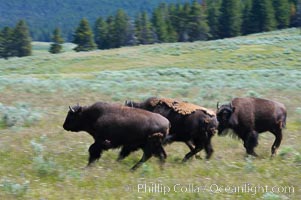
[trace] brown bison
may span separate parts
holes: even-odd
[[[131,168],[133,171],[143,163],[153,156],[159,157],[162,164],[166,157],[166,154],[162,146],[162,140],[168,133],[170,126],[170,124],[168,120],[160,115],[139,109],[131,108],[119,105],[100,102],[98,102],[90,106],[85,107],[77,106],[69,107],[69,111],[62,127],[66,130],[75,132],[86,131],[94,138],[95,142],[90,146],[89,151],[90,156],[89,159],[88,166],[95,161],[99,159],[103,150],[109,150],[107,149],[122,147],[122,149],[119,155],[118,160],[122,159],[129,155],[134,150],[142,149],[144,153],[140,161]]]
[[[242,139],[247,153],[248,154],[256,156],[254,149],[258,143],[258,134],[263,132],[268,131],[274,134],[276,138],[271,148],[272,156],[276,154],[276,152],[280,145],[282,138],[282,130],[286,124],[286,118],[287,114],[285,106],[281,103],[269,100],[257,98],[234,98],[230,103],[220,106],[220,108],[217,104],[217,118],[219,122],[218,130],[218,134],[221,135],[224,131],[228,129],[232,129],[237,136]]]
[[[211,138],[214,134],[217,127],[217,120],[214,112],[205,108],[189,103],[167,98],[161,98],[151,97],[140,103],[130,101],[126,101],[125,105],[132,107],[144,109],[156,113],[158,113],[165,117],[170,121],[171,125],[170,134],[165,138],[164,143],[170,143],[174,141],[178,141],[185,142],[188,147],[190,148],[190,152],[185,155],[183,161],[187,161],[191,157],[196,154],[204,148],[206,152],[206,158],[209,159],[213,153],[213,149],[211,143]]]

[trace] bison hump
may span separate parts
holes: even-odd
[[[165,105],[173,110],[178,113],[182,115],[188,115],[196,111],[197,110],[201,110],[207,114],[211,116],[215,116],[215,115],[214,111],[208,109],[197,105],[186,102],[180,101],[174,100],[176,99],[164,98],[152,98],[150,101],[151,106],[154,107],[158,105]]]

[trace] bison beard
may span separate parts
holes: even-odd
[[[243,140],[244,144],[247,154],[257,156],[253,149],[258,145],[258,134],[264,132],[268,131],[275,135],[275,140],[272,146],[271,151],[273,157],[275,155],[281,143],[282,137],[282,130],[285,126],[287,113],[284,105],[278,102],[257,98],[234,98],[229,104],[225,104],[220,107],[217,104],[217,118],[219,122],[218,131],[219,136],[228,129],[232,129],[236,135]]]
[[[93,137],[95,141],[89,148],[89,157],[88,166],[89,166],[101,157],[102,151],[114,148],[122,147],[121,151],[118,158],[119,161],[123,159],[132,152],[142,148],[143,152],[143,155],[139,162],[138,162],[130,169],[135,170],[154,155],[159,158],[162,165],[166,158],[166,154],[162,146],[162,140],[168,133],[170,125],[168,120],[160,115],[138,109],[125,107],[118,105],[99,102],[87,107],[75,106],[69,107],[69,111],[65,120],[63,127],[66,130],[75,132],[82,131],[86,131]]]

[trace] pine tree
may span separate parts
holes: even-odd
[[[180,15],[179,8],[180,5],[178,4],[172,4],[169,8],[169,14],[170,24],[173,28],[174,32],[176,33],[175,38],[176,36],[175,40],[176,42],[179,41],[179,37],[180,37],[179,33],[181,21],[182,19],[179,18]]]
[[[175,4],[170,4],[168,8],[168,16],[169,14],[168,19],[167,27],[168,37],[168,42],[177,42],[178,40],[178,34],[176,30],[175,22],[173,22],[177,20],[176,11],[177,9]]]
[[[297,25],[301,23],[301,19],[300,15],[301,11],[301,0],[289,0],[290,8],[290,27],[297,27],[301,25]]]
[[[167,29],[168,35],[167,42],[174,43],[172,42],[177,42],[178,36],[178,35],[170,20],[168,20],[167,25]]]
[[[275,15],[273,5],[272,7],[272,2],[269,0],[253,0],[253,4],[252,4],[250,29],[251,33],[262,32],[267,31],[271,31],[275,29],[276,27]]]
[[[301,28],[301,0],[300,0],[297,2],[296,9],[296,13],[295,17],[294,26],[299,27]]]
[[[241,31],[243,35],[244,35],[248,34],[252,32],[250,28],[250,24],[252,23],[251,19],[252,13],[251,14],[252,6],[252,0],[244,0],[243,6],[242,19],[242,26]]]
[[[125,45],[127,46],[131,46],[136,45],[138,44],[138,40],[136,36],[135,27],[135,25],[133,21],[129,21],[128,27],[128,31],[126,35],[126,41]]]
[[[64,41],[61,35],[61,32],[59,28],[56,28],[53,33],[52,39],[53,43],[51,45],[49,51],[50,53],[55,54],[60,53],[62,49],[62,45]]]
[[[212,1],[208,1],[207,10],[207,16],[208,24],[210,28],[210,39],[218,39],[219,37],[219,24],[220,8],[221,0],[210,0]]]
[[[289,26],[290,20],[290,5],[288,0],[273,0],[273,4],[275,12],[275,16],[277,23],[277,28],[280,29],[287,28]]]
[[[195,0],[192,3],[190,11],[189,24],[188,23],[189,30],[188,34],[189,36],[189,40],[192,41],[201,40],[205,40],[208,38],[209,32],[209,27],[207,21],[206,15],[203,7]]]
[[[30,56],[32,52],[32,48],[30,35],[29,34],[29,30],[24,20],[20,20],[17,24],[14,30],[13,37],[14,41],[13,44],[13,48],[15,52],[15,56],[21,57],[26,56]]]
[[[2,38],[2,50],[0,58],[1,57],[6,59],[13,56],[15,56],[17,54],[14,48],[14,37],[13,39],[14,30],[12,28],[8,27],[4,27],[1,32]]]
[[[80,23],[75,32],[74,37],[73,43],[77,44],[77,46],[74,50],[78,52],[81,51],[87,51],[94,50],[96,47],[96,45],[94,41],[93,34],[88,22],[84,17],[80,22]]]
[[[112,34],[113,34],[114,39],[115,43],[114,48],[118,48],[122,46],[125,46],[127,42],[127,37],[129,30],[129,18],[125,13],[123,10],[119,9],[117,12],[117,13],[114,18],[114,30]]]
[[[153,30],[152,25],[150,21],[146,12],[143,12],[138,15],[135,20],[136,36],[139,43],[140,44],[151,44],[155,42],[155,35]]]
[[[185,42],[189,41],[189,34],[188,36],[189,30],[189,25],[190,9],[191,8],[189,3],[186,3],[183,5],[178,4],[177,7],[176,20],[174,26],[178,35],[178,41],[181,42]]]
[[[116,43],[118,43],[114,40],[116,39],[114,35],[115,31],[114,17],[112,16],[108,16],[106,20],[107,28],[107,35],[106,39],[107,43],[107,48],[114,48],[116,47]]]
[[[237,36],[241,34],[241,8],[240,1],[234,0],[223,0],[221,6],[220,11],[221,13],[219,21],[220,27],[219,31],[220,35],[221,38],[232,37],[233,37]]]
[[[2,30],[0,30],[0,58],[3,58],[5,47],[4,41],[5,42],[3,35]]]
[[[152,22],[156,33],[158,38],[158,42],[168,42],[168,26],[167,21],[170,19],[167,19],[168,15],[168,10],[166,4],[162,3],[164,4],[160,4],[158,8],[156,8],[153,12]]]
[[[108,26],[105,20],[104,21],[102,17],[99,17],[96,21],[94,27],[94,32],[95,42],[97,45],[98,49],[105,49],[109,48],[108,41],[107,42],[108,32]]]

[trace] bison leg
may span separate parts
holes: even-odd
[[[165,162],[166,157],[167,159],[167,155],[163,147],[161,145],[160,148],[161,153],[159,154],[160,164],[160,168],[163,169],[163,165]]]
[[[157,147],[154,153],[155,156],[159,157],[159,159],[164,161],[167,157],[167,155],[163,147],[163,145],[162,147],[161,145]]]
[[[246,149],[247,154],[252,155],[256,157],[259,156],[255,153],[254,149],[258,144],[258,133],[254,131],[250,132],[250,133],[246,139],[244,139],[244,146]]]
[[[162,140],[163,134],[161,133],[154,133],[153,135],[149,136],[148,140],[146,144],[143,148],[143,151],[144,153],[140,161],[134,165],[131,169],[133,171],[137,169],[139,167],[150,158],[151,158],[153,154],[154,156],[159,157],[161,165],[161,169],[167,155],[165,151],[162,146]]]
[[[190,151],[193,151],[194,149],[192,142],[193,141],[188,140],[190,141],[186,141],[185,144],[189,147]],[[195,158],[198,159],[202,159],[200,155],[199,154],[195,154]]]
[[[152,149],[145,147],[143,148],[143,152],[144,152],[142,157],[131,169],[131,171],[134,171],[139,167],[150,158],[151,158],[152,154],[150,150]]]
[[[214,151],[211,143],[211,137],[209,137],[208,139],[207,137],[205,144],[204,145],[206,153],[206,159],[210,159],[210,158],[212,155]]]
[[[140,146],[135,146],[125,145],[127,146],[123,146],[119,154],[117,161],[121,161],[122,160],[126,157],[132,152],[137,150],[139,147]]]
[[[193,150],[186,154],[182,161],[183,162],[185,162],[194,155],[201,151],[203,149],[203,145],[197,145]]]
[[[89,152],[90,156],[89,157],[89,161],[87,166],[92,166],[90,165],[101,157],[102,149],[102,145],[100,143],[96,142],[92,144],[89,148]]]
[[[152,154],[160,159],[160,164],[162,170],[163,167],[164,162],[165,164],[165,160],[167,157],[167,155],[162,145],[162,141],[163,135],[162,133],[154,133],[149,139],[149,147]]]
[[[194,149],[194,145],[193,147],[192,141],[188,140],[190,141],[186,141],[185,144],[189,147],[190,151],[193,151]],[[201,154],[196,153],[195,156],[196,159],[202,159],[200,155]]]
[[[189,148],[191,152],[194,148],[192,143],[189,139],[189,141],[185,141],[185,143]]]
[[[175,135],[169,134],[171,135],[168,135],[164,138],[162,143],[165,145],[168,144],[172,143],[174,140]]]
[[[282,139],[282,131],[281,129],[276,131],[271,131],[275,136],[275,140],[272,146],[271,150],[272,156],[275,156],[277,152],[277,150],[279,147],[281,143]]]

